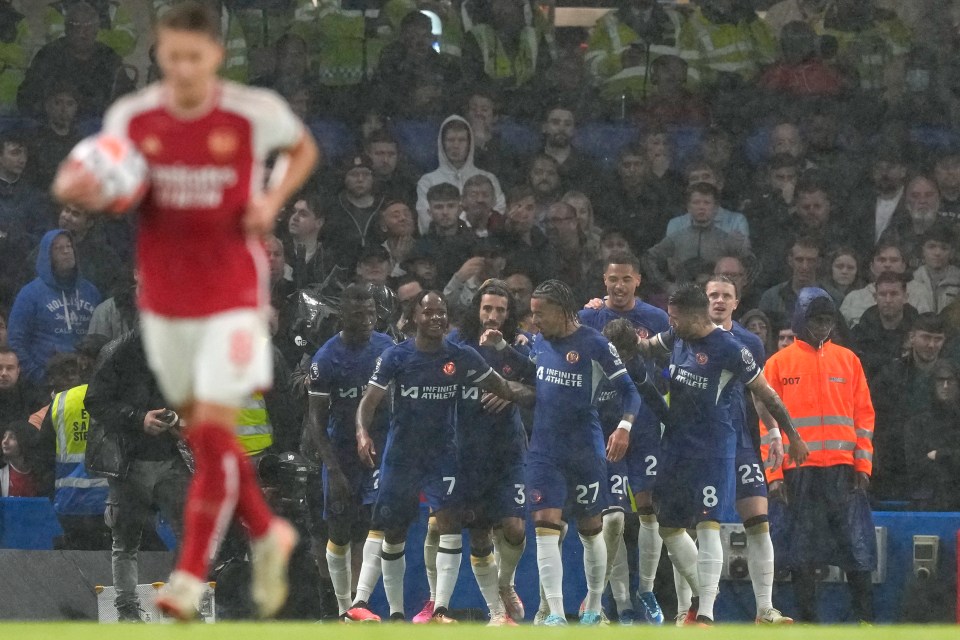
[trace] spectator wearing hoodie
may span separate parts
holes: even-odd
[[[426,234],[431,221],[427,193],[430,187],[443,183],[453,184],[462,192],[467,180],[476,175],[485,175],[493,183],[495,192],[494,211],[505,212],[505,202],[499,181],[496,176],[475,166],[473,134],[468,122],[459,115],[451,115],[441,124],[438,140],[438,151],[439,165],[437,169],[422,176],[417,184],[417,204],[418,224],[421,234]]]
[[[9,317],[8,336],[10,345],[18,355],[23,376],[30,384],[41,384],[45,378],[47,361],[55,352],[72,352],[87,332],[94,309],[101,301],[101,296],[95,286],[80,275],[70,234],[62,229],[46,232],[42,239],[36,262],[37,277],[22,288],[17,295]]]

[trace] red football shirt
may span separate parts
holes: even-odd
[[[241,224],[249,199],[264,187],[264,162],[271,152],[294,147],[306,129],[281,98],[269,91],[222,81],[209,105],[191,118],[180,117],[168,108],[169,93],[158,83],[116,102],[104,117],[104,132],[131,139],[147,159],[151,186],[140,207],[137,258],[140,275],[140,308],[160,315],[176,317],[200,317],[231,309],[255,307],[266,304],[268,267],[263,246],[245,235]]]

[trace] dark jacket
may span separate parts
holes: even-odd
[[[147,434],[144,430],[144,419],[148,411],[168,408],[155,379],[148,366],[143,348],[139,330],[133,330],[104,347],[101,363],[88,387],[84,405],[90,414],[104,429],[122,434],[125,454],[129,460],[147,460],[158,461],[180,458],[173,432],[166,432],[156,436]]]
[[[899,326],[891,330],[887,330],[882,325],[877,306],[875,305],[867,309],[861,318],[860,323],[851,330],[856,351],[862,362],[868,379],[870,379],[879,372],[882,367],[903,355],[904,345],[905,340],[918,314],[915,308],[908,304],[904,308],[904,316]]]
[[[917,508],[924,510],[936,510],[955,511],[960,510],[960,494],[955,490],[960,479],[960,406],[944,404],[935,400],[927,412],[910,417],[906,422],[904,437],[904,453],[909,474],[905,479],[910,489],[910,497]],[[932,461],[927,455],[932,451],[936,451],[936,458]]]

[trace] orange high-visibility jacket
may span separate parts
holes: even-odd
[[[771,356],[764,369],[765,378],[782,399],[800,435],[811,452],[803,466],[821,467],[839,465],[851,465],[859,472],[872,473],[874,424],[875,414],[862,366],[857,356],[849,349],[827,342],[818,350],[798,339],[793,344]],[[765,425],[761,424],[761,453],[765,461],[771,439]],[[768,482],[783,479],[782,469],[774,471],[767,468]],[[784,465],[787,469],[795,466],[787,454]],[[788,447],[788,438],[783,433],[784,449]]]

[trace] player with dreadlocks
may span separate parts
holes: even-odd
[[[463,385],[458,403],[457,412],[457,437],[461,459],[472,462],[461,467],[459,480],[463,493],[463,524],[470,529],[471,562],[478,585],[490,612],[490,626],[512,625],[524,616],[523,605],[514,589],[514,575],[526,543],[524,521],[526,502],[523,480],[524,461],[527,447],[526,436],[517,406],[483,392],[475,385]],[[452,344],[476,348],[493,370],[509,380],[533,379],[533,372],[525,347],[518,351],[509,345],[517,334],[517,312],[515,302],[504,281],[490,279],[483,283],[475,295],[459,329],[455,329],[445,338]]]
[[[602,536],[602,512],[608,504],[606,461],[618,462],[624,458],[629,442],[629,433],[641,404],[641,399],[614,346],[596,330],[579,324],[577,317],[579,306],[570,288],[559,280],[546,280],[534,290],[531,300],[532,320],[539,330],[532,343],[531,360],[536,364],[536,398],[532,435],[526,467],[526,484],[536,531],[538,564],[541,582],[550,611],[544,623],[548,626],[565,625],[562,588],[563,574],[561,553],[557,541],[562,529],[561,517],[566,507],[570,517],[576,518],[581,541],[584,547],[584,566],[588,590],[580,624],[599,624],[601,598],[606,574],[606,549]],[[598,388],[603,378],[610,381],[621,399],[622,419],[605,444],[596,406]]]

